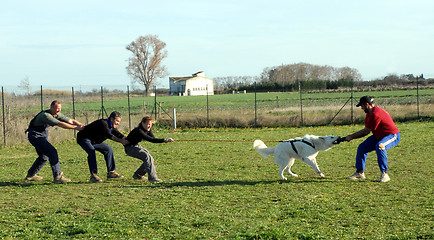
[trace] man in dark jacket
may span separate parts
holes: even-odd
[[[123,134],[116,129],[121,121],[121,113],[115,111],[110,114],[109,118],[97,120],[85,126],[77,135],[77,143],[85,150],[88,155],[88,163],[91,176],[90,178],[90,182],[95,183],[102,182],[102,179],[98,175],[98,171],[95,150],[101,152],[104,156],[107,167],[107,179],[116,178],[122,178],[123,176],[116,172],[116,166],[112,147],[103,142],[107,139],[111,139],[124,145],[128,143]]]
[[[151,130],[152,126],[154,120],[146,116],[142,120],[137,127],[132,130],[127,136],[128,144],[124,145],[125,149],[125,153],[129,156],[140,159],[143,163],[136,171],[133,176],[134,179],[139,179],[141,180],[145,178],[145,174],[148,173],[148,181],[153,182],[162,182],[157,176],[156,168],[154,164],[154,160],[148,150],[143,147],[138,143],[143,140],[148,141],[154,143],[166,143],[175,141],[171,138],[163,139],[165,138],[155,138]]]

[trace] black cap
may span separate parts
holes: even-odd
[[[361,96],[359,103],[355,106],[358,107],[362,105],[362,104],[367,103],[370,105],[372,105],[374,100],[375,99],[370,96],[363,96],[362,98]]]

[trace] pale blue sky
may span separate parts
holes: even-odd
[[[365,81],[391,74],[423,73],[425,77],[434,77],[434,0],[365,0],[361,1],[345,0],[280,0],[220,0],[216,1],[194,0],[158,1],[62,0],[16,0],[12,1],[2,1],[0,9],[0,85],[17,85],[28,75],[31,85],[71,86],[86,85],[129,85],[131,81],[125,70],[129,53],[124,47],[141,35],[154,34],[167,43],[168,57],[164,62],[171,76],[186,76],[199,71],[205,71],[206,76],[211,78],[229,76],[258,76],[265,67],[303,62],[313,64],[357,68]],[[159,87],[168,87],[168,77],[159,80]]]

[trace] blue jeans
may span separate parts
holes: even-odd
[[[116,170],[116,166],[112,147],[107,144],[103,142],[98,144],[92,144],[90,140],[88,139],[77,139],[77,143],[81,146],[83,150],[85,150],[88,155],[88,157],[87,157],[90,173],[98,173],[97,163],[95,150],[98,151],[103,154],[106,162],[107,170],[108,172]]]
[[[365,163],[369,152],[376,150],[378,164],[381,172],[387,172],[388,168],[387,163],[388,163],[387,154],[387,150],[395,146],[399,143],[400,139],[400,133],[395,134],[391,134],[386,136],[379,140],[374,137],[373,135],[369,137],[363,142],[358,146],[356,158],[356,166],[357,172],[363,172],[365,169]]]
[[[53,177],[58,176],[61,172],[59,160],[57,151],[51,143],[49,143],[47,139],[48,135],[48,131],[41,132],[37,132],[32,130],[30,130],[28,134],[28,138],[29,142],[33,145],[38,155],[35,161],[31,167],[28,171],[28,176],[32,176],[37,174],[42,168],[46,163],[48,161],[49,161],[52,169]]]

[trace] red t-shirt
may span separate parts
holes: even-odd
[[[378,139],[381,139],[386,136],[390,134],[395,134],[399,132],[399,131],[391,117],[388,112],[381,108],[376,106],[375,105],[371,113],[366,114],[365,125],[365,127],[370,129],[375,137]]]

